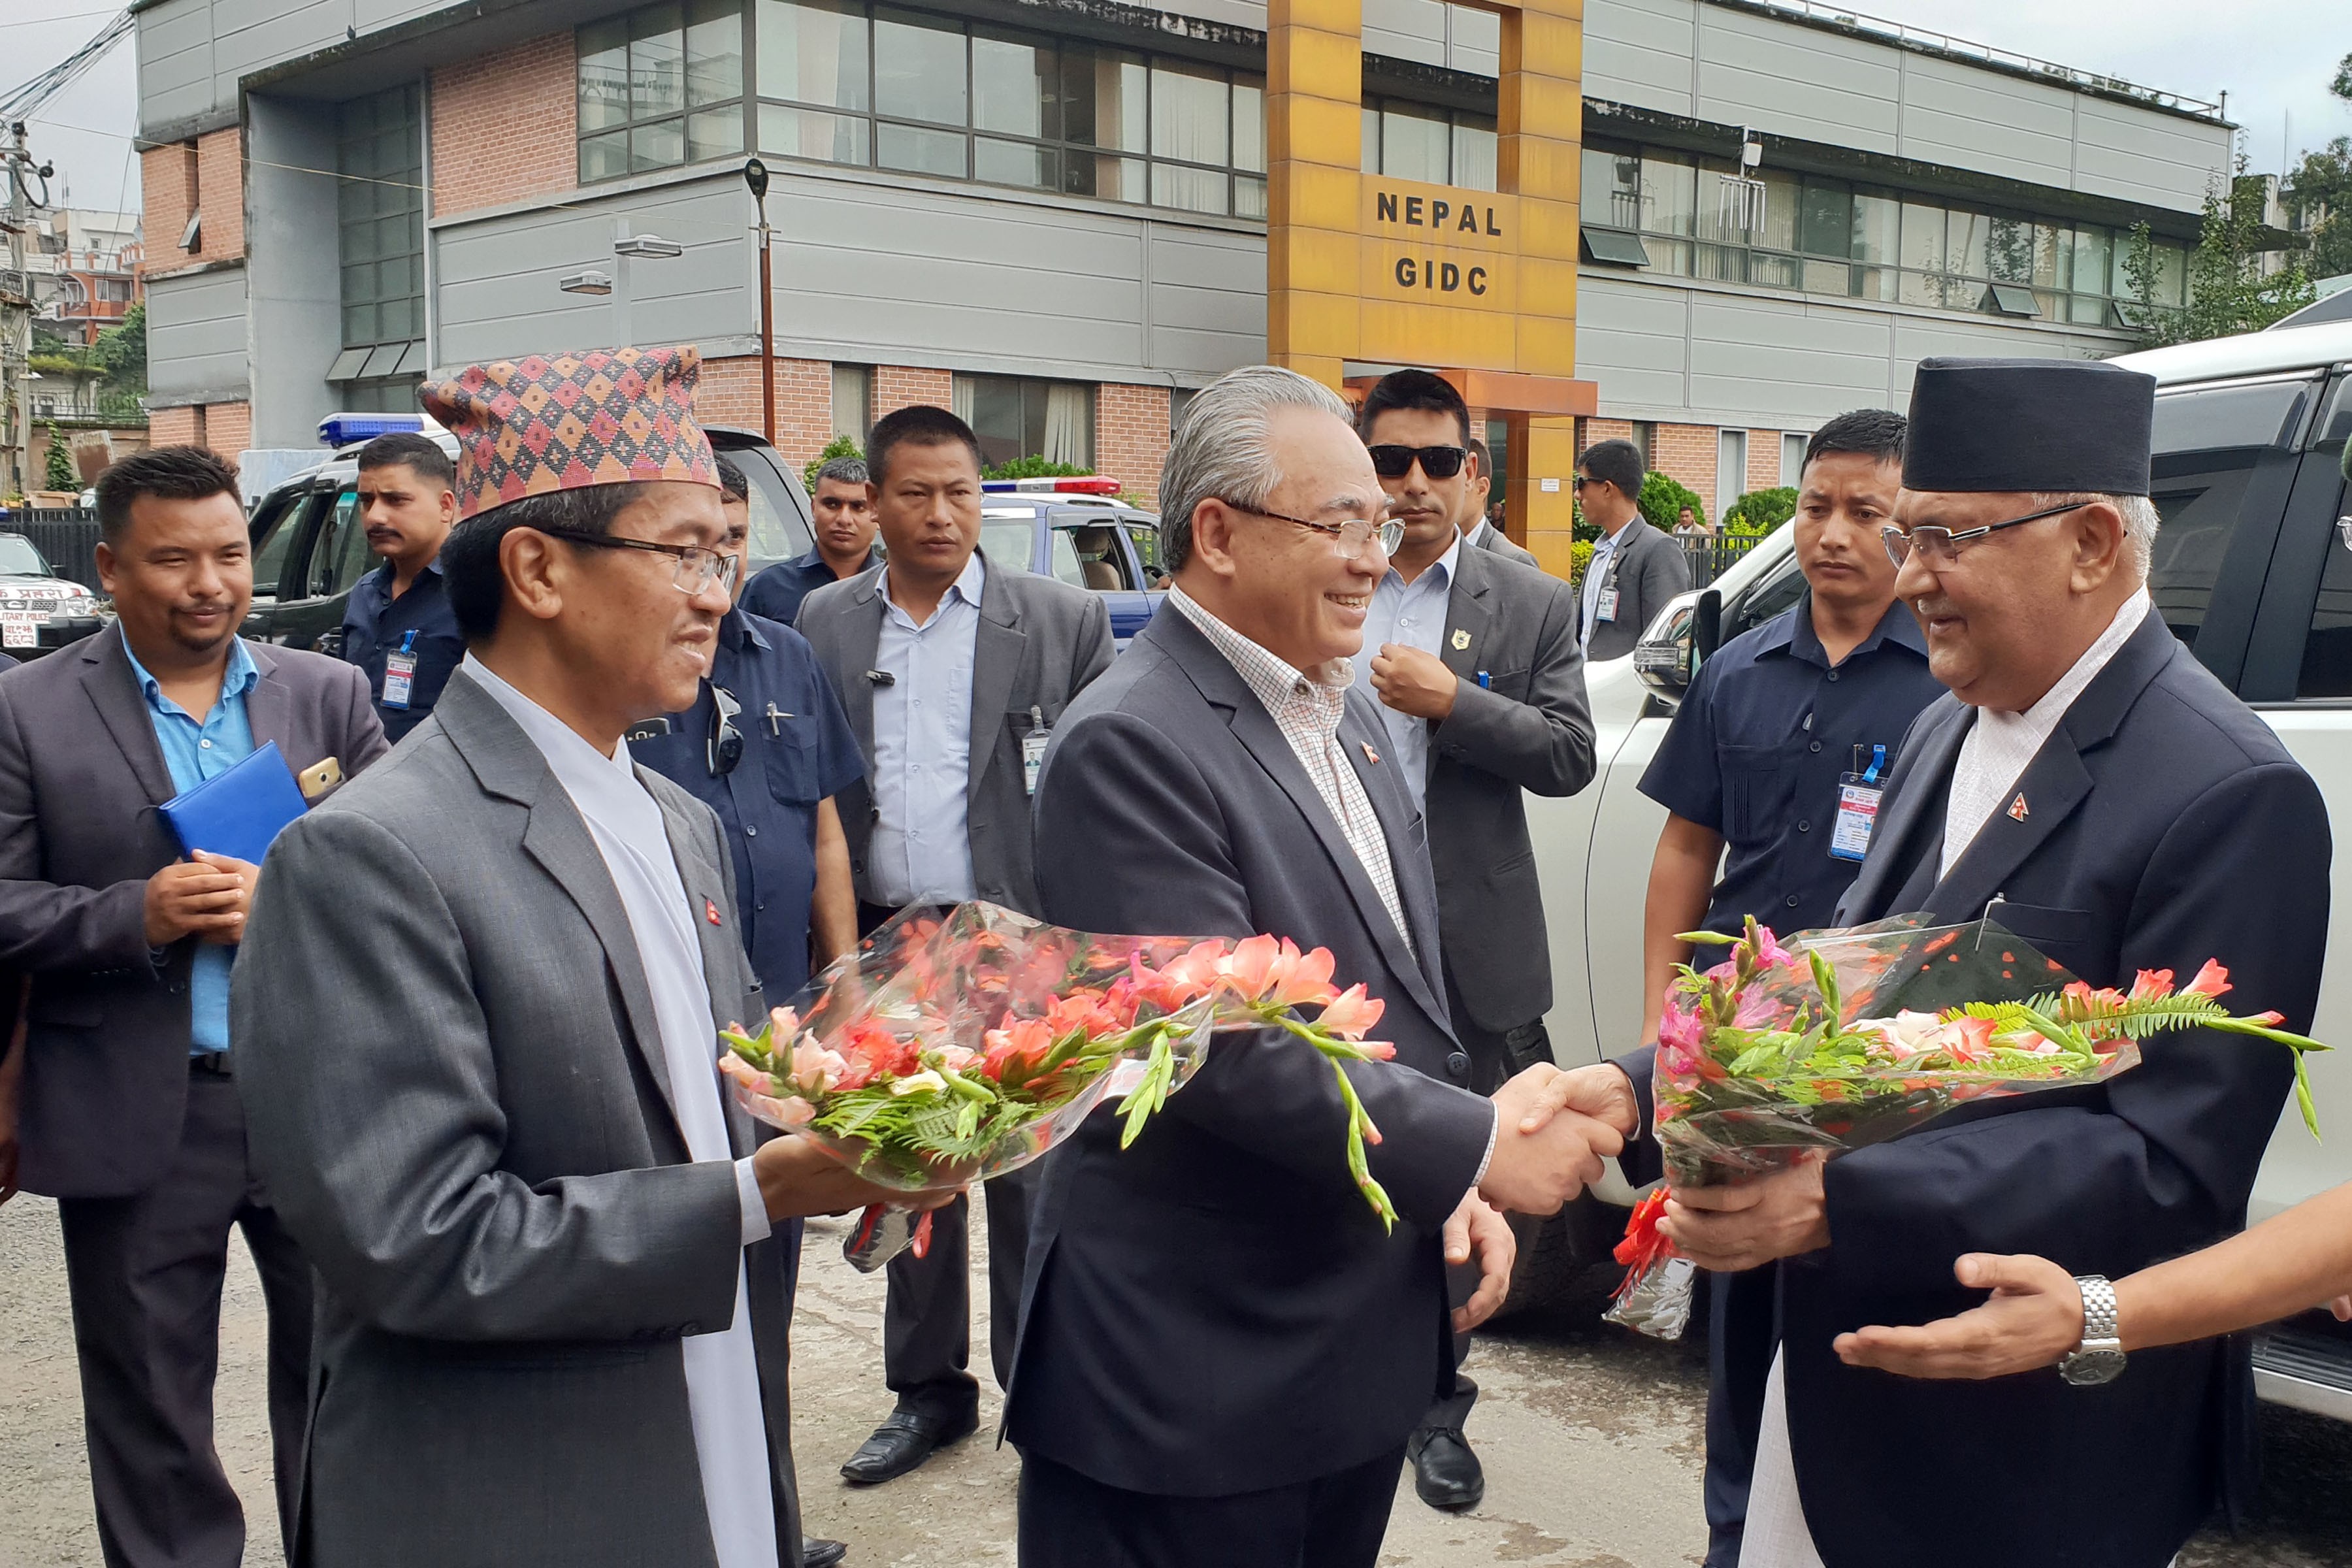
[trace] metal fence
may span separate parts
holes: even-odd
[[[73,508],[69,509],[28,509],[11,510],[0,521],[0,527],[26,534],[59,575],[80,584],[95,595],[100,591],[93,554],[100,534],[95,509]]]
[[[1703,588],[1710,585],[1766,536],[1760,535],[1727,535],[1714,537],[1700,535],[1676,535],[1675,541],[1683,550],[1689,566],[1693,588]]]

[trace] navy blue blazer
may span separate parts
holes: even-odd
[[[1923,1323],[1978,1304],[1950,1276],[1961,1253],[2031,1253],[2113,1278],[2215,1242],[2243,1226],[2250,1191],[2292,1078],[2288,1053],[2261,1041],[2190,1032],[2146,1041],[2141,1065],[2099,1088],[1972,1103],[1911,1135],[1832,1161],[1824,1170],[1831,1247],[1780,1265],[1782,1356],[1792,1447],[1805,1512],[1826,1567],[2161,1568],[2217,1505],[2250,1496],[2253,1439],[2250,1352],[2241,1339],[2139,1352],[2114,1384],[2074,1389],[2050,1370],[1984,1383],[1913,1381],[1843,1365],[1831,1349],[1836,1334],[1869,1323]],[[1842,926],[1924,909],[1950,922],[1990,915],[2094,985],[2129,984],[2137,969],[2172,969],[2183,983],[2209,957],[2229,966],[2240,1011],[2280,1010],[2298,1032],[2312,1021],[2325,954],[2332,846],[2322,795],[2277,739],[2151,613],[2083,693],[1948,876],[1937,876],[1950,774],[1974,712],[1948,695],[1924,710],[1904,742],[1872,854],[1837,911]],[[1656,1145],[1644,1136],[1634,1164],[1656,1174]],[[1647,1066],[1628,1058],[1646,1111]]]
[[[1392,761],[1375,761],[1384,732],[1368,698],[1351,690],[1339,737],[1381,822],[1414,947],[1409,949],[1287,742],[1236,671],[1171,604],[1062,717],[1034,798],[1041,912],[1055,922],[1093,931],[1238,936],[1265,931],[1333,951],[1339,984],[1361,980],[1387,1006],[1375,1036],[1396,1043],[1397,1059],[1348,1068],[1384,1141],[1368,1152],[1402,1221],[1386,1236],[1346,1172],[1343,1110],[1330,1068],[1313,1049],[1281,1033],[1220,1035],[1200,1070],[1127,1151],[1107,1110],[1047,1162],[1033,1228],[1006,1429],[1013,1442],[1105,1484],[1157,1495],[1216,1496],[1290,1484],[1354,1467],[1402,1445],[1454,1371],[1439,1229],[1473,1184],[1494,1129],[1491,1103],[1464,1089],[1470,1064],[1449,1031],[1439,967],[1436,895],[1421,827]]]

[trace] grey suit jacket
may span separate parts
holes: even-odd
[[[143,902],[146,880],[182,855],[156,808],[177,794],[119,630],[110,629],[10,673],[0,684],[0,968],[34,974],[20,1131],[22,1184],[28,1191],[61,1197],[123,1196],[147,1190],[168,1168],[179,1147],[186,1101],[190,1040],[189,978],[195,941],[175,942],[157,961],[145,940]],[[248,643],[258,677],[245,703],[255,742],[276,742],[289,765],[301,769],[332,756],[351,776],[388,749],[362,671],[323,656]]]
[[[1620,594],[1614,619],[1597,625],[1584,651],[1589,660],[1601,661],[1628,655],[1666,602],[1692,586],[1688,562],[1678,543],[1638,516],[1623,531],[1609,566],[1608,584],[1613,583]],[[1583,601],[1580,591],[1576,604],[1580,617]]]
[[[1527,566],[1540,569],[1536,557],[1529,552],[1510,540],[1502,531],[1489,523],[1476,534],[1475,547]]]
[[[292,826],[269,854],[232,992],[252,1157],[320,1281],[297,1568],[714,1564],[678,1342],[731,1322],[742,1247],[737,1179],[728,1162],[690,1163],[677,1122],[652,999],[623,904],[584,821],[530,738],[463,672],[386,763]],[[638,770],[661,807],[700,938],[715,1027],[741,1017],[753,980],[735,932],[729,861],[712,812],[643,766]],[[799,1521],[790,1484],[783,1264],[772,1239],[750,1249],[751,1309],[769,1430],[781,1563],[796,1563]],[[752,1146],[751,1127],[730,1107],[739,1153]]]
[[[1454,710],[1434,731],[1429,751],[1424,816],[1438,897],[1444,955],[1473,1023],[1496,1034],[1534,1022],[1549,1010],[1552,994],[1543,906],[1525,813],[1523,790],[1557,797],[1580,791],[1595,774],[1594,738],[1575,629],[1577,591],[1559,578],[1477,550],[1459,551],[1439,656],[1460,679]]]
[[[1100,595],[990,560],[986,563],[971,694],[967,829],[978,897],[1033,914],[1039,910],[1030,805],[1020,741],[1033,728],[1033,707],[1051,729],[1073,697],[1109,666],[1115,651],[1107,605]],[[794,626],[810,643],[841,698],[860,746],[866,775],[837,797],[858,897],[875,903],[866,859],[878,813],[875,802],[874,687],[866,675],[875,665],[886,606],[883,565],[818,589],[804,600]]]

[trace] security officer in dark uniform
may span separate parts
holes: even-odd
[[[844,710],[807,642],[791,628],[738,608],[721,619],[711,668],[693,709],[639,725],[628,734],[633,759],[681,786],[715,809],[732,851],[736,897],[745,947],[768,1006],[784,1005],[805,984],[813,969],[854,948],[858,936],[849,856],[833,797],[864,773],[860,752]],[[749,548],[748,486],[740,469],[722,455],[717,458],[728,530],[722,550],[742,556]],[[803,1544],[805,1568],[826,1568],[846,1554],[843,1542],[808,1538]],[[794,1268],[785,1286],[788,1303],[796,1282],[799,1237],[795,1233],[783,1249]]]
[[[1656,848],[1645,910],[1643,1041],[1654,1039],[1673,966],[1691,954],[1675,935],[1698,929],[1737,933],[1749,914],[1781,933],[1828,924],[1867,851],[1878,800],[1899,743],[1916,714],[1945,690],[1929,670],[1924,635],[1909,607],[1895,599],[1895,574],[1879,538],[1899,491],[1906,422],[1894,412],[1864,409],[1837,416],[1814,434],[1807,450],[1792,530],[1808,591],[1792,609],[1728,642],[1703,663],[1639,788],[1671,813]],[[1766,1384],[1777,1338],[1770,1269],[1713,1276],[1705,1500],[1711,1537],[1706,1568],[1731,1568],[1738,1563]]]
[[[454,462],[436,439],[413,432],[393,432],[369,441],[359,453],[355,500],[370,547],[385,563],[357,581],[348,597],[341,630],[341,657],[365,671],[385,735],[395,743],[426,717],[466,650],[445,590],[437,556],[454,523],[457,507]]]
[[[811,497],[814,545],[805,554],[772,565],[751,580],[739,595],[739,605],[749,612],[789,626],[795,619],[802,601],[818,587],[863,574],[880,561],[876,542],[877,524],[869,494],[867,467],[860,458],[841,458],[825,464],[815,476]]]

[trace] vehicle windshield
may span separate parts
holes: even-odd
[[[748,483],[751,517],[748,569],[753,574],[769,565],[803,555],[814,547],[814,541],[789,497],[783,481],[756,448],[736,448],[727,454],[744,475]]]
[[[54,576],[48,564],[30,540],[20,534],[0,534],[0,574],[25,576]]]
[[[990,562],[1006,564],[1024,571],[1030,570],[1034,562],[1034,527],[1033,515],[1024,511],[1015,519],[983,521],[979,547]]]

